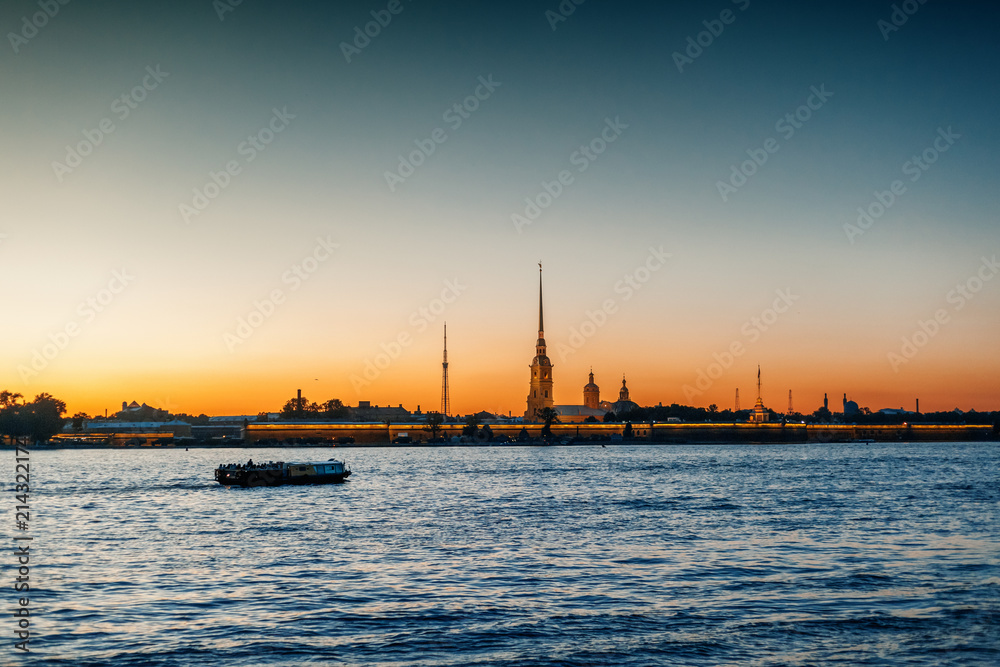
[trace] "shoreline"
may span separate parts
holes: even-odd
[[[30,445],[25,449],[37,451],[117,450],[121,451],[144,450],[219,450],[302,449],[413,448],[499,448],[522,447],[614,447],[638,445],[656,447],[689,446],[744,446],[855,445],[907,444],[990,443],[1000,445],[1000,440],[994,439],[888,440],[884,441],[868,440],[839,440],[735,441],[731,440],[711,441],[651,441],[644,438],[618,441],[574,441],[545,443],[536,441],[520,442],[397,443],[387,442],[373,442],[346,444],[336,444],[241,442],[123,445],[100,443],[49,443]],[[0,451],[15,451],[18,447],[8,444],[1,444]]]

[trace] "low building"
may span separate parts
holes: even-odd
[[[409,411],[405,410],[401,404],[396,407],[385,406],[381,407],[377,405],[372,406],[369,401],[360,401],[358,406],[353,408],[349,408],[352,420],[362,422],[398,422],[409,421],[412,417]]]

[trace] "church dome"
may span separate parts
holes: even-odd
[[[617,401],[611,405],[611,411],[618,415],[622,415],[640,408],[640,406],[632,401],[628,400]]]
[[[619,400],[612,404],[612,411],[617,415],[625,414],[633,410],[639,409],[640,406],[634,402],[630,400],[629,393],[626,382],[625,376],[623,375],[622,387],[619,392]]]

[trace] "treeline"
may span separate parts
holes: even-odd
[[[647,422],[652,421],[665,422],[672,417],[684,422],[725,422],[746,421],[749,417],[751,410],[732,411],[727,409],[720,411],[714,403],[707,408],[684,406],[675,403],[668,406],[643,407],[619,414],[612,412],[605,414],[603,422]],[[777,416],[769,410],[772,420]]]
[[[854,414],[846,416],[841,413],[833,413],[827,408],[821,408],[810,414],[792,413],[784,415],[768,409],[770,422],[809,423],[837,423],[867,425],[892,425],[928,423],[980,425],[990,426],[1000,424],[1000,411],[980,412],[972,410],[963,413],[954,411],[929,413],[887,414],[872,412],[865,408]],[[677,418],[684,422],[710,422],[723,423],[749,420],[751,410],[732,411],[728,409],[720,411],[714,403],[707,408],[675,405],[639,408],[623,414],[607,413],[602,421],[609,422],[664,422],[671,418]]]
[[[888,415],[877,413],[851,415],[842,420],[848,423],[855,423],[861,425],[896,425],[906,423],[911,424],[930,423],[945,424],[986,425],[995,425],[1000,423],[1000,411],[982,412],[972,410],[963,413],[951,411],[941,412]]]
[[[305,397],[295,397],[288,400],[280,410],[280,418],[292,420],[307,420],[328,421],[348,419],[350,415],[350,409],[344,405],[340,399],[332,399],[320,404],[310,401]]]
[[[38,394],[32,402],[26,402],[21,394],[5,390],[0,393],[0,438],[19,444],[45,441],[61,431],[65,422],[66,404],[46,393]]]

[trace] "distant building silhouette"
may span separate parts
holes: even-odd
[[[618,415],[625,414],[639,408],[641,406],[630,400],[629,391],[627,387],[625,375],[623,374],[622,386],[619,392],[619,396],[617,401],[611,405],[611,411]]]
[[[441,415],[448,416],[450,408],[450,398],[449,391],[448,370],[447,347],[447,324],[444,322],[444,336],[443,359],[442,367],[443,367],[442,386]]]
[[[761,376],[760,367],[758,366],[758,393],[755,405],[750,415],[749,421],[753,423],[763,423],[769,421],[769,413],[762,400],[761,391]]]
[[[544,338],[542,286],[542,266],[539,262],[539,318],[538,337],[536,343],[536,354],[530,367],[531,375],[526,411],[524,416],[526,420],[537,420],[537,411],[543,408],[550,408],[554,407],[552,364],[546,353],[546,344]]]
[[[401,404],[396,407],[387,406],[381,407],[377,405],[373,407],[369,401],[359,401],[359,405],[356,407],[349,408],[350,418],[356,421],[375,422],[403,422],[409,420],[411,416],[410,412],[403,408]]]
[[[604,401],[600,401],[600,388],[594,381],[594,374],[591,369],[588,382],[583,389],[583,405],[558,405],[552,406],[558,411],[560,422],[581,422],[590,417],[601,420],[607,412],[611,411],[611,403]]]
[[[593,370],[591,369],[589,376],[589,380],[588,384],[584,386],[583,392],[584,400],[584,406],[595,410],[599,408],[600,400],[600,391],[599,386],[595,384]]]

